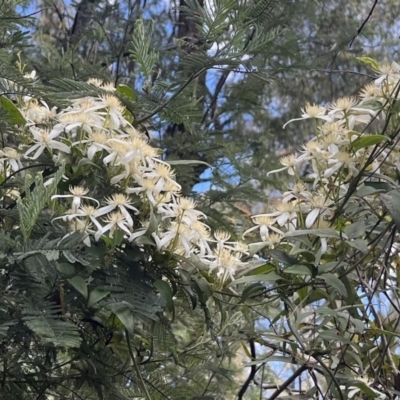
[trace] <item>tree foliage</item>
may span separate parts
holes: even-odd
[[[398,172],[399,64],[385,62],[385,48],[378,49],[379,57],[368,57],[362,47],[385,35],[350,19],[359,5],[351,1],[343,10],[348,25],[331,40],[332,23],[339,18],[335,2],[315,2],[310,10],[295,2],[181,1],[175,16],[160,12],[160,4],[150,2],[142,11],[138,2],[112,2],[83,1],[78,4],[44,3],[40,13],[21,18],[21,4],[10,2],[1,7],[0,23],[5,31],[1,46],[0,245],[1,282],[0,311],[0,396],[5,399],[104,399],[108,398],[181,399],[275,398],[394,399],[400,391],[398,364],[398,308],[397,277],[399,213]],[[195,199],[186,197],[210,163],[214,167],[211,190]],[[270,171],[275,158],[266,149],[278,152],[304,138],[308,143],[281,159],[282,168]],[[280,128],[305,97],[312,102],[303,106],[301,120]],[[322,68],[332,82],[331,91],[319,90],[326,81],[314,75]],[[244,204],[251,199],[259,209],[254,217]],[[387,28],[393,25],[391,14],[380,26]],[[343,70],[349,70],[361,80],[349,79]],[[289,188],[273,178],[278,172]],[[266,196],[275,186],[280,196]],[[320,57],[309,62],[308,56],[319,53]],[[372,82],[356,95],[367,79]],[[303,96],[297,92],[306,81]],[[335,99],[346,90],[348,97]],[[247,369],[243,378],[243,358]]]

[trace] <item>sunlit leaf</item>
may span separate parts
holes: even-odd
[[[358,138],[353,142],[352,143],[352,150],[357,151],[363,148],[373,146],[382,142],[389,139],[385,136],[381,135],[365,135]]]

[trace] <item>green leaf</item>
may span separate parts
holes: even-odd
[[[150,213],[149,224],[146,231],[146,235],[149,235],[155,232],[157,232],[159,224],[156,216],[155,215],[153,210],[151,209]]]
[[[354,386],[357,387],[363,392],[370,398],[377,398],[377,393],[368,386],[365,382],[361,381],[352,380],[352,381],[346,383],[350,386]]]
[[[128,86],[123,84],[119,84],[117,87],[116,91],[126,97],[132,102],[134,102],[136,101],[136,97],[134,92],[131,87]]]
[[[305,287],[302,287],[296,291],[298,293],[300,301],[302,302],[307,298],[308,294],[309,288],[308,286],[303,286]]]
[[[326,273],[328,274],[321,275],[317,277],[320,278],[324,280],[327,284],[328,285],[334,289],[340,294],[345,297],[347,297],[347,291],[345,286],[341,280],[335,275],[330,273]]]
[[[0,101],[2,109],[6,111],[7,113],[6,122],[10,123],[11,124],[25,125],[27,123],[18,109],[14,104],[12,104],[14,103],[4,96],[0,96]]]
[[[244,275],[248,276],[252,275],[250,276],[261,274],[265,274],[275,270],[275,266],[271,264],[264,264],[264,265],[257,267],[245,273],[247,274]]]
[[[246,286],[242,293],[241,300],[241,302],[245,302],[248,298],[256,294],[260,294],[261,292],[265,290],[265,285],[262,284],[258,282]]]
[[[236,280],[232,281],[228,286],[231,286],[244,283],[253,282],[266,282],[275,281],[283,278],[275,272],[271,271],[273,272],[271,272],[267,274],[263,274],[251,276],[245,276]]]
[[[295,265],[300,264],[299,260],[295,259],[297,258],[292,257],[287,253],[281,250],[275,249],[271,250],[268,251],[268,252],[274,260],[275,260],[286,265]]]
[[[301,275],[311,275],[311,271],[310,270],[307,266],[303,265],[294,265],[296,266],[291,266],[284,269],[283,272],[285,273]]]
[[[396,190],[393,190],[385,194],[382,194],[379,196],[384,205],[391,216],[392,217],[398,231],[400,231],[400,192]]]
[[[368,252],[368,242],[364,239],[356,239],[354,240],[346,241],[347,244],[354,248],[355,248],[360,251],[364,254],[367,254]]]
[[[378,71],[379,69],[379,65],[377,61],[370,57],[357,57],[355,58],[365,64],[371,65],[371,66],[373,69]]]
[[[357,190],[356,195],[357,196],[361,198],[375,194],[379,192],[384,192],[389,191],[387,190],[381,189],[372,187],[367,185],[365,185]],[[389,185],[389,190],[391,189],[393,188]],[[379,183],[381,182],[376,182]]]
[[[173,166],[174,165],[189,165],[196,164],[194,165],[202,164],[207,166],[210,168],[212,168],[213,167],[209,164],[203,161],[197,160],[168,160],[166,161],[169,165]]]
[[[155,280],[154,285],[158,290],[163,299],[166,301],[166,304],[169,311],[173,313],[174,311],[173,295],[171,287],[166,281],[160,280]]]
[[[154,47],[152,43],[151,44],[154,25],[154,22],[151,20],[146,21],[147,23],[147,29],[145,29],[145,25],[143,19],[138,19],[136,20],[134,28],[134,34],[132,40],[131,58],[139,65],[140,70],[145,76],[147,80],[152,74],[154,65],[158,62],[159,56],[157,52],[153,51]]]
[[[72,264],[68,263],[57,263],[56,266],[58,271],[68,276],[74,276],[76,273],[75,267]]]
[[[85,281],[82,277],[78,276],[75,276],[75,277],[68,279],[68,282],[80,293],[85,297],[83,298],[88,298],[88,290],[87,285]]]
[[[373,146],[382,142],[389,139],[385,136],[381,135],[367,135],[358,138],[353,142],[352,143],[352,148],[354,151],[358,151],[362,148]]]
[[[139,245],[146,245],[155,246],[155,242],[152,239],[145,235],[142,235],[138,237],[133,241],[134,244]]]
[[[367,181],[363,184],[367,187],[375,189],[375,192],[388,192],[392,190],[393,190],[393,185],[390,184],[386,182],[373,182]]]
[[[105,290],[94,288],[96,289],[91,290],[89,294],[88,303],[87,305],[89,309],[91,307],[110,294],[110,292]]]
[[[113,311],[118,318],[128,331],[128,332],[132,333],[134,330],[135,325],[135,321],[133,313],[128,307],[125,307],[121,306],[123,307],[118,307],[113,309]]]
[[[53,180],[50,185],[44,187],[43,178],[41,174],[38,174],[35,178],[34,182],[27,176],[25,178],[26,194],[26,198],[19,198],[17,201],[17,206],[20,218],[20,228],[25,240],[28,239],[36,222],[45,206],[49,202],[52,195],[56,192],[58,184],[62,178],[65,170],[65,165],[63,164],[59,166],[57,171],[53,176]],[[32,183],[34,183],[34,187],[32,191],[30,188]]]
[[[305,235],[314,235],[319,237],[330,238],[341,238],[341,236],[340,232],[336,231],[333,229],[308,229],[306,230],[298,230],[290,232],[285,233],[284,237],[293,237]]]
[[[366,230],[365,223],[363,220],[361,220],[345,227],[344,231],[346,235],[347,235],[349,239],[354,239],[359,237],[365,235]]]
[[[256,242],[258,243],[253,243],[249,244],[249,252],[250,256],[252,256],[256,254],[260,251],[267,247],[267,243],[263,242]]]
[[[350,345],[353,343],[351,340],[339,335],[338,332],[334,331],[327,330],[325,331],[320,331],[319,334],[320,337],[326,340],[333,341],[336,343],[339,342],[344,343]]]
[[[197,294],[201,303],[204,305],[212,294],[211,288],[207,280],[203,277],[199,277],[193,276],[193,278],[192,287]]]

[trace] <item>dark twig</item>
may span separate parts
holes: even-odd
[[[357,32],[351,40],[349,44],[349,48],[351,48],[353,44],[355,39],[360,35],[363,29],[366,25],[371,17],[374,11],[374,10],[378,3],[378,0],[375,0],[373,5],[370,10],[368,15],[361,25],[358,29]]]
[[[298,369],[293,373],[293,375],[286,380],[270,397],[268,400],[273,400],[277,398],[282,392],[288,388],[290,384],[306,370],[308,369],[307,365],[304,364]]]
[[[254,379],[257,371],[256,365],[252,365],[250,373],[248,377],[242,386],[238,393],[238,400],[242,400],[244,395],[246,392],[250,384]],[[254,339],[249,338],[249,342],[250,352],[252,360],[253,362],[256,358],[255,343]]]

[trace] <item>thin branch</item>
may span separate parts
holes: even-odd
[[[363,29],[366,25],[371,17],[374,11],[374,10],[378,3],[378,0],[375,0],[373,5],[370,10],[368,15],[361,25],[358,29],[357,32],[351,40],[349,44],[349,48],[351,48],[353,44],[355,39],[360,35]]]
[[[302,365],[301,367],[294,372],[294,374],[285,381],[269,398],[268,400],[273,400],[277,398],[282,392],[288,388],[293,381],[305,371],[308,369],[307,365]]]
[[[135,125],[137,126],[151,118],[157,114],[170,104],[188,85],[206,71],[207,69],[205,66],[198,71],[197,72],[192,74],[186,82],[167,100],[153,109],[149,114],[135,121]]]
[[[141,386],[147,399],[148,400],[152,400],[152,399],[148,391],[145,383],[142,376],[137,362],[132,350],[132,347],[130,341],[129,333],[127,329],[125,329],[126,339],[128,347],[129,354],[133,363],[134,368],[138,376],[140,383]]]
[[[248,377],[242,386],[238,393],[238,400],[242,400],[244,395],[246,392],[250,384],[254,379],[257,371],[256,366],[257,365],[253,365],[252,364],[250,373]],[[249,344],[251,357],[253,361],[256,360],[255,342],[253,338],[249,338]]]

